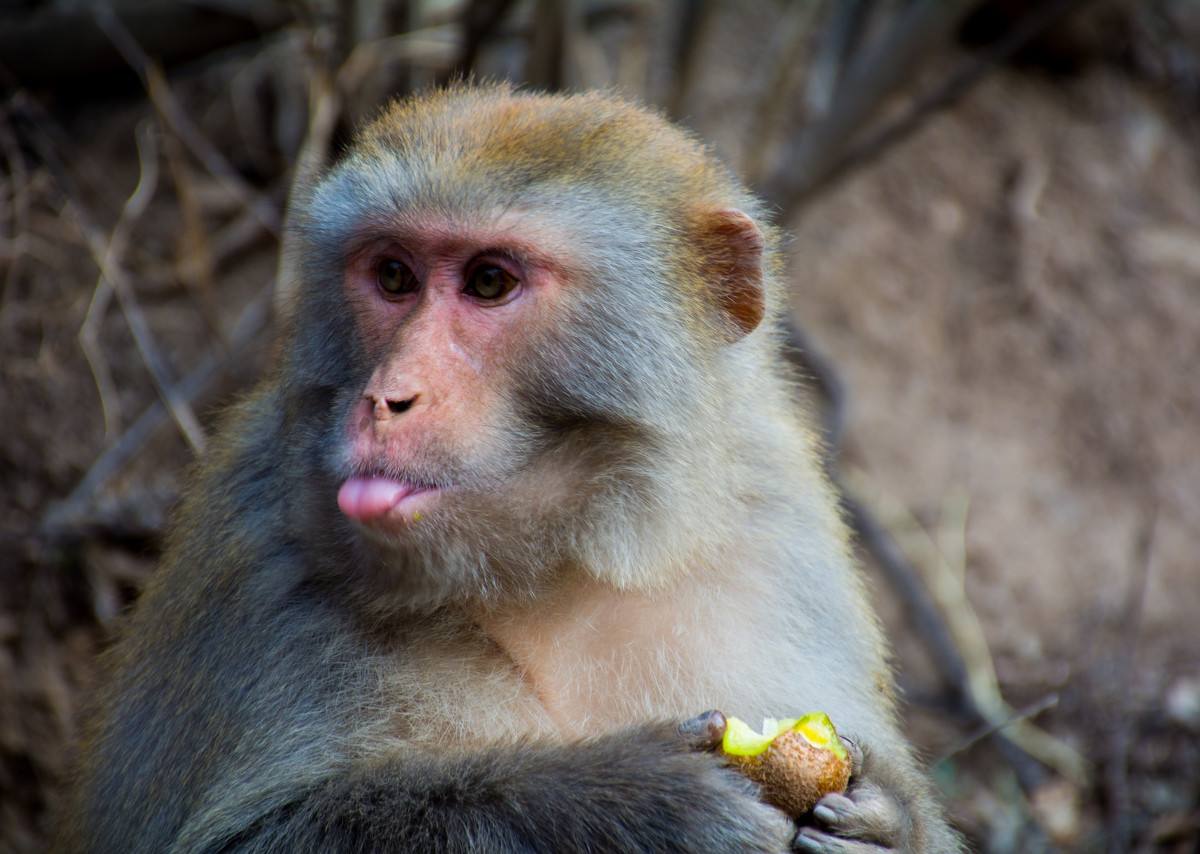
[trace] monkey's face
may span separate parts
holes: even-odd
[[[540,213],[509,210],[487,216],[447,219],[423,212],[378,226],[360,224],[344,257],[340,303],[353,328],[358,373],[339,390],[329,464],[337,484],[336,507],[369,546],[401,596],[438,602],[449,596],[536,585],[557,557],[566,560],[564,515],[583,511],[601,488],[591,481],[611,469],[617,446],[579,448],[586,425],[600,429],[606,407],[612,417],[634,418],[639,397],[656,396],[647,379],[635,390],[633,370],[598,376],[587,364],[622,361],[609,339],[620,330],[599,330],[594,302],[615,299],[583,268],[578,239]]]
[[[302,204],[296,229],[301,275],[287,357],[290,383],[335,391],[334,408],[320,417],[326,472],[335,483],[324,507],[336,506],[404,602],[431,602],[534,586],[564,563],[625,579],[635,577],[671,528],[691,529],[705,490],[683,475],[703,453],[702,415],[729,398],[718,377],[727,349],[756,328],[764,313],[762,233],[736,206],[749,200],[718,176],[703,149],[650,114],[594,98],[560,100],[512,95],[480,103],[467,91],[413,109],[400,105],[369,129],[354,151],[316,186]]]
[[[536,245],[529,240],[530,225],[511,215],[483,227],[425,220],[418,226],[366,236],[348,256],[343,285],[369,375],[348,401],[339,461],[345,476],[336,499],[343,514],[372,533],[396,539],[445,509],[497,499],[497,490],[518,488],[519,474],[529,464],[536,438],[515,407],[514,364],[522,361],[545,323],[558,309],[569,274],[553,231],[540,225]]]

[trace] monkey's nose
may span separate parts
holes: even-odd
[[[409,410],[417,400],[417,394],[407,398],[398,398],[383,396],[368,395],[367,399],[370,404],[374,419],[378,421],[386,420],[393,415],[401,414]]]

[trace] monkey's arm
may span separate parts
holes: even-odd
[[[570,745],[527,744],[447,757],[426,754],[354,768],[311,787],[218,846],[220,851],[351,851],[506,852],[511,851],[786,852],[794,829],[785,817],[758,801],[757,789],[712,756],[696,751],[673,725],[653,725]]]
[[[380,695],[379,667],[393,659],[362,643],[327,589],[288,584],[282,571],[296,555],[280,553],[279,564],[261,563],[258,576],[227,585],[207,576],[194,592],[177,587],[192,578],[173,564],[142,600],[114,653],[115,673],[88,742],[75,804],[64,816],[60,851],[264,852],[417,851],[425,852],[596,851],[784,852],[795,831],[787,817],[762,803],[754,787],[703,749],[709,741],[673,724],[648,725],[578,743],[535,741],[474,751],[405,749],[388,736],[390,716],[422,711],[419,703]],[[391,656],[404,656],[404,641],[393,634]]]
[[[187,654],[205,645],[191,638],[178,650],[170,642],[144,646],[119,675],[118,690],[92,740],[78,802],[63,831],[61,851],[305,852],[310,851],[612,851],[784,852],[796,829],[784,815],[762,803],[755,787],[703,749],[707,742],[672,724],[647,725],[577,743],[534,741],[479,750],[420,750],[395,746],[368,718],[379,696],[372,694],[371,667],[355,668],[353,651],[321,651],[337,628],[307,612],[305,623],[294,610],[266,618],[261,611],[232,620],[212,616],[192,626],[225,639],[217,654]]]

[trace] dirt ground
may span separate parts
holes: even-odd
[[[1112,773],[1120,727],[1130,727],[1129,786],[1141,842],[1189,826],[1194,845],[1200,782],[1196,728],[1200,721],[1200,561],[1196,546],[1200,508],[1200,179],[1194,145],[1152,98],[1116,74],[1100,71],[1054,86],[1024,75],[1002,74],[883,163],[863,174],[794,225],[795,312],[842,371],[851,395],[849,461],[854,481],[930,575],[965,547],[958,566],[1005,696],[1015,707],[1057,692],[1061,703],[1038,721],[1083,753],[1098,780]],[[989,824],[999,781],[955,802],[955,814],[969,827]],[[1084,819],[1060,840],[1090,850],[1104,837],[1084,788]],[[911,648],[901,662],[919,668]]]
[[[890,591],[868,563],[866,570],[892,636],[913,731],[930,759],[953,816],[979,851],[1103,850],[1122,820],[1133,850],[1193,851],[1200,834],[1200,382],[1200,176],[1196,132],[1159,93],[1116,69],[1100,67],[1066,80],[1007,70],[789,223],[795,317],[835,365],[850,394],[843,468],[848,483],[884,520],[946,608],[978,680],[994,679],[1012,709],[1036,709],[1050,768],[1038,793],[1024,792],[988,737],[969,744],[970,729],[940,706],[937,676]],[[161,526],[192,453],[171,423],[158,429],[64,537],[43,535],[45,515],[74,488],[99,455],[154,399],[153,384],[115,301],[100,315],[91,364],[78,336],[96,293],[98,271],[88,230],[104,244],[139,176],[135,129],[150,113],[138,97],[50,114],[14,98],[0,132],[6,175],[0,260],[0,659],[0,851],[40,851],[93,675],[93,655],[154,564]],[[120,261],[136,275],[136,298],[167,362],[183,375],[223,339],[274,271],[275,239],[244,221],[244,205],[153,130],[156,190]],[[281,202],[288,127],[245,127],[228,94],[230,77],[250,64],[237,56],[176,86],[198,121],[269,198]],[[202,425],[253,376],[270,339],[263,331],[196,406]],[[726,151],[736,155],[738,121],[728,120],[727,94],[715,83],[695,105],[693,123]]]

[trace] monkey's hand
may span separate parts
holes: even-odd
[[[719,824],[720,830],[714,841],[729,832],[741,832],[754,828],[769,841],[762,850],[787,852],[792,849],[789,843],[794,833],[794,825],[784,813],[762,802],[757,787],[741,774],[726,768],[721,761],[715,769],[720,777],[717,796],[729,799],[719,810],[706,812]],[[720,711],[710,710],[683,722],[677,728],[678,735],[687,749],[700,753],[717,754],[726,728],[726,718]],[[709,797],[708,793],[696,792],[700,796]]]
[[[939,818],[932,822],[923,822],[921,816],[937,815],[936,810],[920,778],[900,765],[887,762],[885,758],[861,746],[857,740],[842,736],[851,755],[853,768],[849,787],[845,794],[827,794],[816,804],[811,815],[811,824],[800,829],[793,843],[794,851],[824,854],[881,854],[885,852],[955,852],[960,850],[957,839],[949,832]]]

